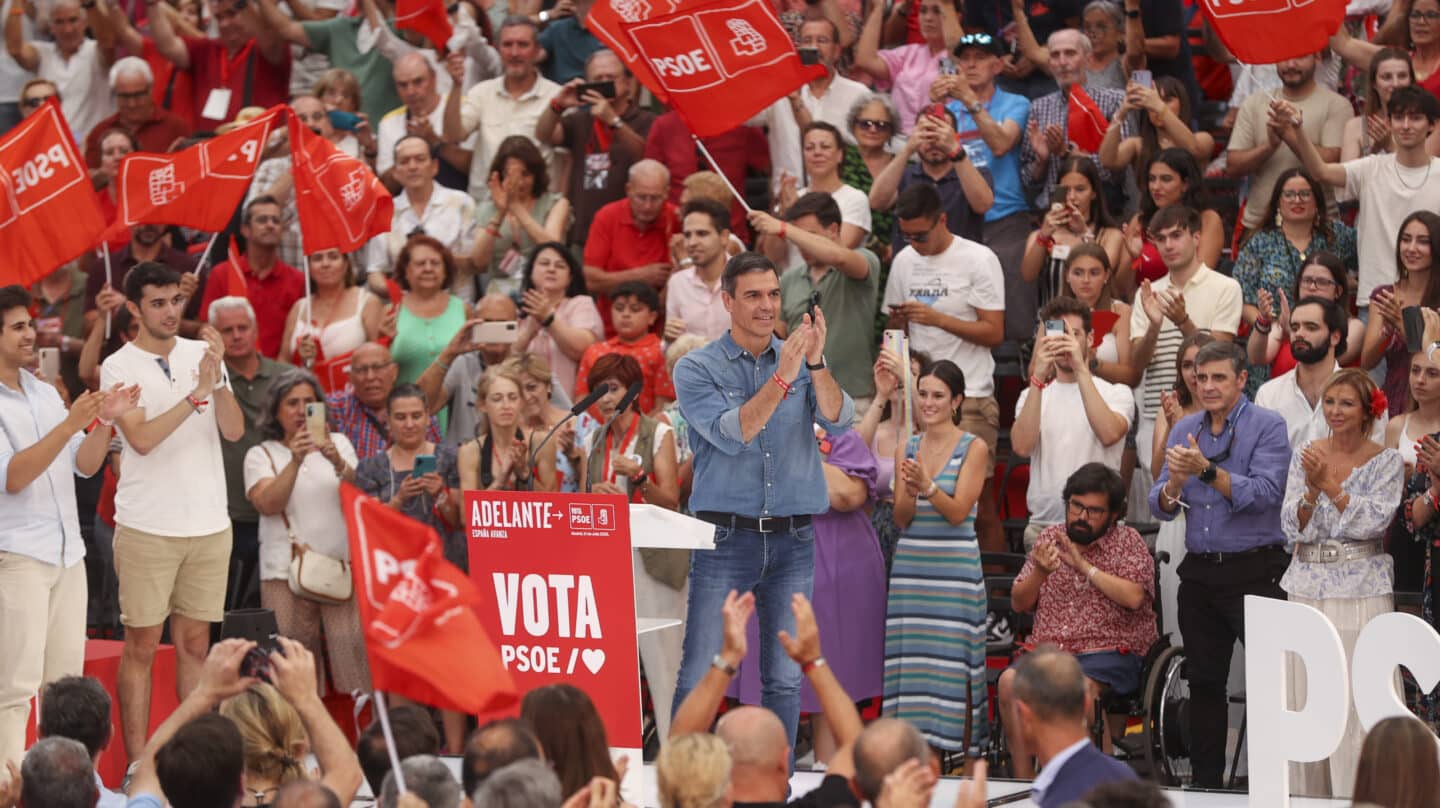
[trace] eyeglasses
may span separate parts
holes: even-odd
[[[632,193],[629,197],[633,200],[640,203],[657,204],[664,202],[667,197],[665,194],[650,194]]]
[[[368,365],[352,365],[350,369],[350,374],[352,377],[363,376],[373,374],[379,374],[385,371],[394,362],[385,362]]]
[[[1292,190],[1283,190],[1280,197],[1286,201],[1299,201],[1303,202],[1310,201],[1313,197],[1313,193],[1310,189]]]
[[[922,231],[917,233],[913,232],[908,232],[901,228],[900,235],[905,242],[915,244],[923,244],[927,243],[930,234],[930,230]]]
[[[1435,11],[1425,12],[1416,10],[1412,10],[1407,17],[1412,21],[1423,21],[1429,23],[1433,23],[1440,19],[1440,12],[1433,12]]]
[[[893,130],[893,123],[887,120],[869,119],[856,119],[855,126],[862,129],[875,132],[887,132]]]
[[[1298,285],[1302,288],[1308,287],[1319,290],[1332,288],[1338,284],[1331,278],[1321,277],[1302,277],[1299,281]]]
[[[1087,506],[1073,499],[1068,499],[1067,504],[1068,514],[1072,516],[1078,515],[1082,515],[1088,520],[1093,520],[1106,516],[1109,512],[1108,507],[1102,506]]]
[[[1113,26],[1105,23],[1098,24],[1091,24],[1082,26],[1082,30],[1087,36],[1093,33],[1104,33],[1113,30]]]
[[[57,96],[52,95],[35,96],[26,98],[21,101],[21,105],[27,108],[37,108],[44,104],[44,102]]]

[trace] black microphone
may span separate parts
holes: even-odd
[[[616,415],[620,414],[626,411],[634,402],[639,397],[643,390],[643,381],[637,381],[629,387],[624,396],[620,401],[616,409]]]
[[[597,401],[605,395],[609,393],[611,389],[609,383],[603,382],[591,391],[583,398],[572,406],[570,414],[577,417],[583,413]]]

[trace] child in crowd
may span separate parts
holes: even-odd
[[[628,281],[617,286],[612,295],[611,319],[617,336],[588,346],[582,356],[577,373],[574,397],[578,400],[589,392],[587,378],[590,368],[598,358],[607,354],[619,353],[631,356],[641,365],[644,382],[638,401],[641,413],[654,413],[675,399],[674,387],[666,365],[660,338],[653,328],[661,312],[659,296],[654,288],[642,282]]]

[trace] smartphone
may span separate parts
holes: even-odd
[[[427,474],[434,473],[437,469],[436,456],[432,454],[422,454],[416,456],[411,476],[417,478]]]
[[[328,429],[326,415],[326,405],[322,402],[312,402],[306,404],[305,413],[305,419],[306,427],[315,443],[322,444],[327,439]]]
[[[1138,85],[1148,88],[1154,88],[1153,75],[1150,70],[1136,70],[1131,72],[1131,80]]]
[[[956,62],[948,55],[941,59],[939,64],[940,68],[940,73],[946,75],[954,75],[958,74],[958,68]]]
[[[802,65],[815,65],[820,63],[820,56],[817,48],[798,48],[797,51]]]
[[[518,332],[518,321],[491,321],[476,324],[472,328],[472,342],[480,344],[512,344],[516,341]]]
[[[1066,333],[1066,327],[1064,321],[1059,319],[1048,319],[1044,321],[1045,335],[1062,335]]]
[[[38,349],[39,371],[48,381],[55,381],[59,379],[60,373],[60,352],[58,347],[42,347]]]
[[[594,92],[607,99],[612,99],[616,97],[616,89],[614,81],[602,81],[598,82],[587,82],[580,85],[576,88],[577,98],[583,99],[586,94],[590,92]]]
[[[360,118],[357,114],[341,110],[332,110],[327,113],[331,124],[335,129],[343,131],[354,131],[360,122]]]
[[[808,311],[812,324],[816,321],[816,312],[820,307],[820,301],[821,295],[818,290],[812,292],[809,300]]]
[[[949,114],[945,106],[940,103],[934,103],[925,108],[926,114],[948,124],[950,120]]]
[[[1401,309],[1402,321],[1407,351],[1414,353],[1424,349],[1423,341],[1424,321],[1422,312],[1419,306],[1408,306]]]

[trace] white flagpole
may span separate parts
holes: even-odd
[[[102,247],[106,278],[106,286],[113,290],[111,258],[108,242],[103,242]],[[113,312],[107,311],[106,318],[104,336],[107,341],[111,338]]]
[[[210,265],[212,261],[212,251],[221,232],[215,232],[208,242],[204,252],[191,273],[198,277],[205,267]]]
[[[715,160],[698,136],[691,134],[692,138],[698,149],[713,169],[721,178],[734,197],[741,205],[748,215],[752,210],[743,197],[731,183],[729,179],[720,168]]]
[[[378,708],[377,714],[381,723],[383,736],[386,743],[398,791],[402,794],[407,792],[406,786],[402,769],[391,727],[383,691],[376,690],[373,695]],[[379,795],[375,795],[378,801]]]

